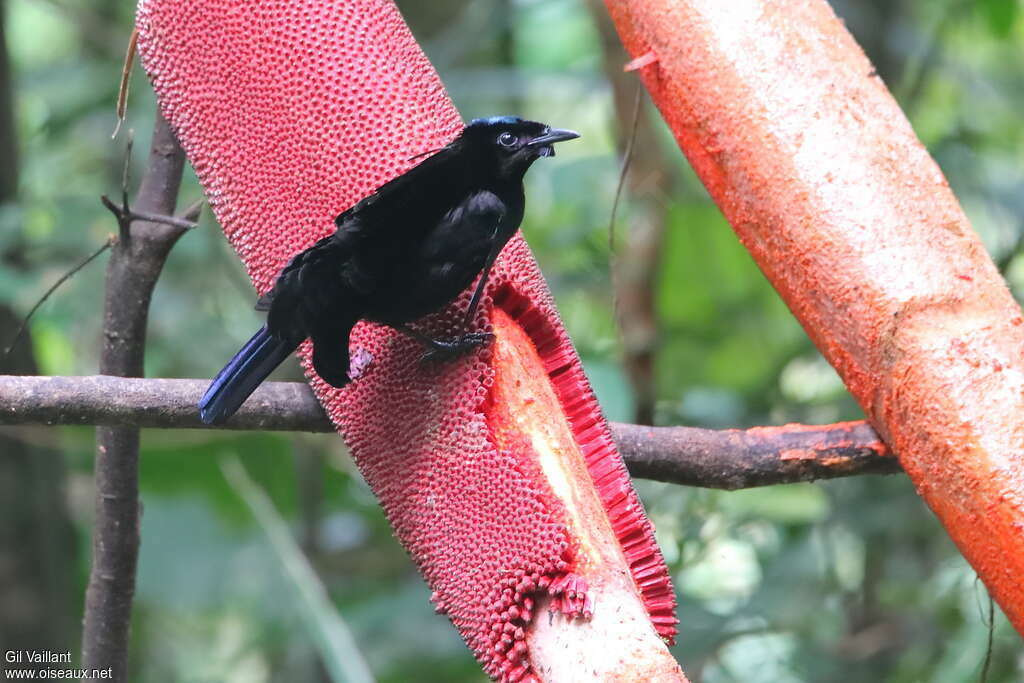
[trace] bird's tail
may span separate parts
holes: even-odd
[[[265,326],[255,334],[216,376],[199,402],[200,419],[207,424],[219,424],[234,414],[265,378],[294,351],[297,345],[272,336]]]

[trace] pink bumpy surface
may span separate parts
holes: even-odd
[[[238,0],[143,0],[138,8],[139,50],[163,111],[185,148],[227,237],[245,263],[258,292],[266,291],[290,256],[334,230],[333,217],[415,163],[410,157],[446,144],[462,129],[462,120],[392,2],[383,0],[245,2]],[[448,364],[423,365],[420,345],[383,327],[362,323],[354,330],[350,349],[363,360],[359,378],[342,391],[329,387],[312,372],[308,342],[299,349],[313,388],[343,436],[401,540],[431,586],[437,610],[448,615],[490,675],[507,681],[533,678],[523,637],[539,598],[557,591],[556,606],[585,618],[589,603],[565,590],[573,578],[574,543],[567,530],[562,504],[530,461],[530,452],[495,448],[485,413],[494,373],[487,348]],[[533,338],[556,388],[658,632],[670,641],[675,632],[674,599],[668,575],[647,521],[541,275],[525,243],[517,236],[508,244],[495,268],[474,328],[488,331],[492,307],[500,304]],[[454,304],[418,325],[439,338],[457,335],[469,296],[466,292]]]

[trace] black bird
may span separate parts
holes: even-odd
[[[416,338],[429,347],[428,356],[444,357],[465,351],[486,341],[487,335],[467,333],[453,340],[434,340],[409,328],[407,324],[450,303],[482,272],[465,317],[466,326],[472,321],[493,262],[520,225],[524,210],[523,176],[535,159],[554,155],[553,143],[579,137],[577,133],[514,117],[496,117],[473,120],[455,140],[336,217],[336,231],[292,258],[279,275],[271,291],[260,298],[256,309],[269,311],[266,323],[216,376],[198,404],[203,423],[220,423],[232,416],[257,386],[308,337],[313,341],[313,368],[330,385],[340,388],[350,381],[348,340],[352,327],[362,319],[387,325]]]

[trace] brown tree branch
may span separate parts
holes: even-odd
[[[207,379],[154,379],[126,378],[100,375],[83,377],[56,377],[0,376],[0,425],[30,424],[51,425],[96,425],[146,428],[256,430],[275,431],[334,432],[333,428],[309,386],[301,382],[264,382],[226,424],[213,427],[198,420],[197,403],[209,384]]]
[[[95,463],[96,508],[92,567],[86,595],[82,661],[84,669],[113,669],[113,680],[126,682],[129,631],[139,540],[138,468],[139,428],[134,426],[102,426],[97,429],[97,453]],[[112,250],[107,272],[100,371],[107,376],[142,377],[150,298],[167,256],[186,228],[161,222],[125,221],[118,215],[121,233]],[[185,157],[166,121],[158,114],[153,134],[148,164],[134,203],[140,212],[168,216],[174,213]]]
[[[868,474],[887,474],[901,471],[898,461],[867,422],[860,421],[818,426],[792,424],[776,427],[757,427],[745,430],[714,430],[686,427],[650,427],[621,424],[613,424],[613,434],[631,474],[636,477],[692,486],[730,490]]]
[[[631,473],[637,477],[701,487],[729,490],[873,473],[899,473],[898,463],[866,422],[853,422],[823,426],[792,425],[721,431],[684,427],[649,427],[626,424],[612,424],[613,433]],[[182,379],[130,379],[104,376],[84,377],[22,377],[0,376],[0,424],[96,424],[153,428],[208,429],[198,418],[196,404],[208,385],[208,380]],[[295,382],[265,382],[222,428],[244,430],[332,432],[333,428],[307,384]]]

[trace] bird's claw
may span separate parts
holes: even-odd
[[[474,332],[464,334],[452,340],[432,340],[430,348],[422,357],[422,362],[441,362],[451,360],[493,340],[495,335],[485,332]]]

